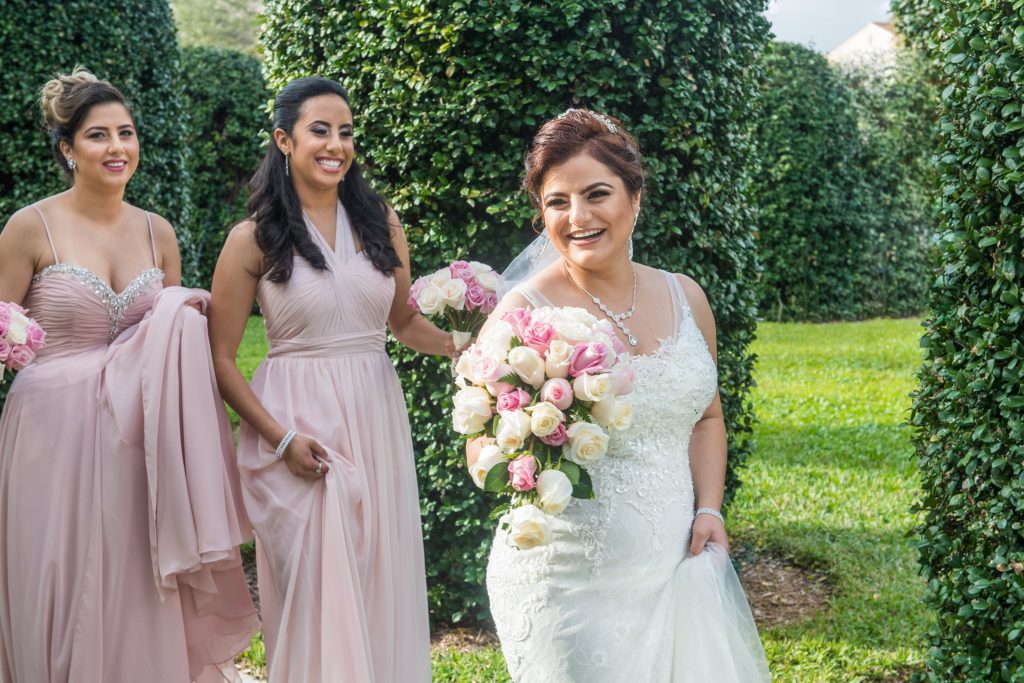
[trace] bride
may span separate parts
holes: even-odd
[[[747,602],[728,557],[728,540],[721,510],[728,444],[717,384],[715,322],[703,290],[690,278],[633,263],[632,238],[644,187],[643,163],[635,140],[616,119],[584,109],[571,109],[540,127],[526,160],[525,188],[545,227],[544,234],[506,272],[513,281],[519,273],[523,280],[504,296],[491,321],[515,307],[578,306],[613,323],[636,375],[633,426],[613,436],[608,456],[590,468],[596,494],[594,500],[574,500],[562,515],[549,518],[554,538],[550,544],[521,551],[508,542],[506,530],[496,532],[487,572],[487,586],[493,615],[510,674],[517,683],[740,683],[771,680]],[[474,463],[482,443],[470,442],[467,459]]]

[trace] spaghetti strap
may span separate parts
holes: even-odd
[[[151,213],[147,211],[145,211],[150,237],[154,268],[159,268],[159,264],[152,224]]]
[[[60,262],[45,216],[37,204],[31,204],[32,208],[38,213],[43,223],[44,229],[54,258],[55,264],[59,264]]]
[[[662,271],[666,277],[673,302],[673,309],[676,313],[676,317],[675,321],[677,330],[684,319],[690,317],[690,309],[687,298],[678,278],[675,274],[668,271]]]
[[[512,289],[509,293],[514,292],[521,294],[533,308],[550,307],[554,306],[538,289],[526,283],[521,283]]]

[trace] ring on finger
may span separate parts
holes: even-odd
[[[321,474],[323,465],[323,461],[319,461],[315,471],[316,474]]]

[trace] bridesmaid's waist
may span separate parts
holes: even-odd
[[[312,338],[270,339],[270,349],[267,355],[267,359],[280,358],[326,358],[374,353],[385,353],[386,334],[384,329]]]

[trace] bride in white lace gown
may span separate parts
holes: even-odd
[[[717,385],[714,320],[703,292],[691,279],[633,264],[630,244],[643,186],[643,171],[636,143],[616,120],[585,110],[571,110],[542,127],[527,159],[526,187],[543,220],[550,243],[542,237],[524,259],[527,278],[504,297],[493,319],[514,307],[579,306],[615,322],[636,374],[633,425],[612,435],[607,457],[589,467],[597,496],[592,500],[574,500],[561,515],[550,517],[552,543],[522,551],[509,543],[505,531],[497,530],[486,575],[491,608],[510,674],[516,683],[745,683],[771,680],[747,601],[728,557],[728,541],[719,512],[724,493],[726,437]],[[479,445],[469,445],[471,461]]]

